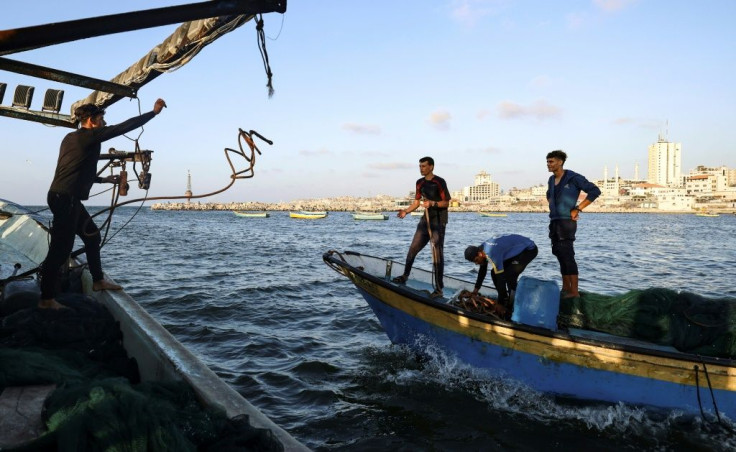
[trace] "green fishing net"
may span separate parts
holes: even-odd
[[[122,335],[116,323],[103,306],[80,295],[73,299],[59,297],[59,301],[72,309],[58,311],[25,309],[0,318],[0,392],[6,387],[55,384],[56,388],[45,401],[42,419],[48,431],[32,442],[9,450],[24,451],[55,450],[68,451],[231,451],[239,450],[268,451],[283,450],[282,446],[269,430],[252,428],[246,415],[229,419],[223,411],[203,407],[190,387],[183,382],[140,383],[136,362],[128,357],[122,345]]]
[[[704,355],[736,359],[736,300],[727,298],[711,299],[692,293],[660,288],[652,288],[641,290],[633,290],[621,295],[605,295],[583,292],[579,298],[561,299],[558,321],[560,326],[595,330],[620,336],[641,339],[661,345],[669,345],[681,351]]]

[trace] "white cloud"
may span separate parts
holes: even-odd
[[[322,149],[318,150],[300,150],[299,153],[300,155],[309,156],[317,156],[330,155],[334,154],[330,151],[325,149]]]
[[[452,117],[450,113],[444,110],[439,110],[431,113],[429,120],[430,124],[435,128],[439,130],[449,130],[450,126],[450,121]]]
[[[468,27],[474,27],[481,18],[491,15],[497,14],[508,1],[506,0],[453,0],[450,5],[451,11],[451,17],[457,22]]]
[[[398,170],[411,169],[416,168],[417,164],[411,164],[403,162],[388,162],[384,163],[375,163],[368,166],[372,169],[383,170]]]
[[[637,2],[637,0],[593,0],[593,4],[598,8],[603,11],[607,13],[616,12],[620,11]]]
[[[500,118],[505,119],[513,119],[529,117],[534,117],[539,120],[551,119],[561,115],[561,109],[542,100],[539,100],[528,106],[521,105],[510,101],[502,101],[498,106],[498,113]]]
[[[381,131],[380,127],[376,125],[366,124],[347,123],[342,125],[343,129],[356,134],[360,134],[379,135]]]

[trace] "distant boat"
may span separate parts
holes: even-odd
[[[711,213],[697,213],[694,215],[698,216],[705,217],[719,217],[719,214]]]
[[[388,220],[389,216],[385,214],[381,213],[365,212],[356,212],[352,214],[354,220]]]
[[[483,212],[479,212],[480,215],[484,217],[507,217],[507,214],[503,213],[497,213]]]
[[[237,211],[233,211],[233,212],[236,216],[250,218],[267,218],[270,216],[269,213],[265,212],[249,212]]]
[[[306,211],[303,210],[296,213],[306,215],[328,215],[328,212],[326,211]]]
[[[290,218],[301,219],[321,219],[327,216],[326,212],[317,213],[311,212],[290,212],[289,214]]]
[[[411,216],[423,216],[424,214],[424,210],[415,210],[410,213]]]

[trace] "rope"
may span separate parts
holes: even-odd
[[[706,377],[707,382],[714,408],[717,420],[716,424],[722,424],[722,422],[715,398],[712,387],[707,368],[701,357],[697,355],[703,367],[703,372]],[[700,409],[701,417],[705,421],[707,421],[703,408],[700,394],[699,373],[699,369],[698,364],[694,365],[696,388],[696,393],[699,409]]]
[[[326,265],[327,265],[336,272],[341,274],[347,276],[347,271],[341,267],[326,259],[323,259]],[[347,264],[347,262],[341,253],[335,250],[329,250],[326,254],[329,256],[336,254],[343,262]]]
[[[274,89],[272,83],[272,73],[266,48],[263,16],[258,14],[258,19],[256,23],[257,37],[258,45],[264,65],[264,69],[268,78],[267,86],[268,88],[268,97],[271,98],[274,93]]]
[[[698,354],[698,357],[703,367],[704,374],[705,374],[708,385],[715,412],[719,423],[721,422],[721,420],[719,412],[713,391],[707,368],[701,357]]]

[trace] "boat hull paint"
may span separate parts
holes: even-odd
[[[635,347],[628,349],[590,340],[573,337],[565,333],[506,322],[486,322],[464,314],[458,309],[440,309],[431,302],[420,302],[377,278],[343,268],[343,272],[351,279],[374,312],[392,343],[406,344],[421,352],[428,340],[449,351],[468,364],[488,370],[491,374],[515,379],[539,391],[572,398],[673,409],[695,414],[700,413],[699,395],[705,412],[715,413],[702,361],[697,356],[683,353],[647,353]],[[718,411],[736,420],[736,369],[732,360],[721,360],[730,364],[719,365],[718,360],[704,358]]]

